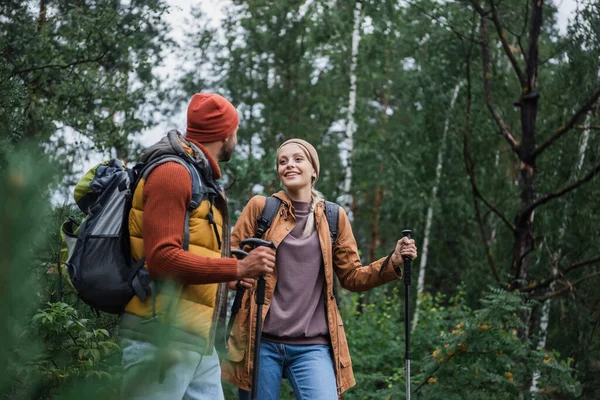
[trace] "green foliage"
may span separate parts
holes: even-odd
[[[9,67],[4,62],[0,62],[0,92],[3,94],[0,99],[0,147],[6,148],[18,140],[21,136],[24,119],[25,91],[21,82],[10,75]]]
[[[421,321],[411,336],[412,368],[411,387],[414,398],[439,399],[513,399],[522,394],[529,398],[530,377],[534,371],[541,371],[540,390],[535,399],[549,399],[559,395],[578,396],[581,392],[581,386],[574,377],[571,359],[562,361],[557,351],[536,350],[536,343],[519,336],[518,332],[525,328],[520,315],[531,310],[533,304],[516,294],[494,289],[483,297],[480,308],[472,309],[464,303],[465,289],[460,289],[454,297],[423,295]],[[347,399],[381,398],[404,399],[405,368],[404,357],[405,348],[402,300],[398,284],[387,296],[377,296],[377,300],[366,306],[362,314],[354,314],[345,318],[354,368],[358,385],[348,392]]]
[[[132,138],[152,122],[151,111],[160,101],[156,95],[158,84],[152,68],[161,64],[161,49],[170,42],[165,36],[167,27],[162,19],[168,7],[161,0],[120,2],[111,0],[63,1],[40,1],[38,7],[32,7],[31,2],[13,0],[0,3],[0,53],[9,64],[9,79],[21,81],[26,89],[25,112],[27,116],[20,137],[48,146],[52,151],[73,156],[66,150],[78,150],[88,142],[84,141],[75,144],[75,149],[66,149],[68,138],[65,132],[72,130],[92,142],[91,149],[101,150],[115,148],[120,158],[129,156]],[[64,162],[69,160],[59,156],[58,161]]]
[[[340,194],[338,184],[343,175],[340,167],[338,144],[342,138],[341,132],[330,130],[331,124],[343,118],[343,111],[339,106],[346,102],[347,88],[344,70],[330,67],[332,63],[336,65],[349,62],[343,49],[349,45],[347,18],[352,15],[352,4],[329,4],[325,1],[316,1],[304,8],[300,2],[290,1],[267,2],[261,1],[233,1],[225,11],[226,18],[222,24],[226,41],[223,45],[215,41],[207,43],[204,31],[195,36],[194,47],[199,54],[211,53],[214,58],[207,67],[218,78],[213,83],[202,77],[199,83],[196,65],[183,79],[182,88],[186,93],[191,94],[210,84],[231,99],[240,112],[239,151],[232,162],[223,166],[227,179],[227,189],[235,211],[239,212],[252,195],[258,193],[270,194],[279,189],[275,171],[274,152],[284,140],[294,137],[301,137],[319,146],[320,158],[328,160],[329,167],[320,174],[318,189],[333,200]],[[206,58],[200,57],[200,63]]]
[[[38,151],[20,148],[7,152],[8,148],[0,148],[0,154],[6,162],[0,172],[0,255],[0,331],[0,357],[3,361],[0,367],[0,393],[11,393],[17,382],[17,367],[31,360],[40,351],[42,344],[40,339],[22,342],[24,327],[28,325],[37,305],[37,286],[38,276],[35,272],[41,270],[37,260],[38,252],[45,240],[46,230],[34,221],[43,221],[49,216],[49,208],[45,201],[48,184],[53,178],[53,172],[42,155]],[[29,381],[29,394],[36,391],[37,381]],[[21,349],[21,355],[15,356],[15,349]]]
[[[85,304],[78,302],[65,281],[64,299],[75,305],[60,302],[47,302],[58,297],[57,286],[58,277],[56,264],[58,248],[57,236],[60,212],[52,212],[47,194],[55,184],[56,171],[37,147],[26,148],[18,144],[14,149],[2,148],[0,154],[6,163],[0,171],[0,241],[0,319],[0,358],[4,361],[0,367],[0,391],[5,399],[65,397],[83,382],[89,391],[93,388],[98,396],[113,397],[118,393],[118,379],[120,375],[118,347],[114,341],[115,318],[92,318],[92,313]]]
[[[47,387],[60,388],[75,378],[83,378],[87,380],[101,380],[103,385],[111,386],[111,380],[115,378],[113,371],[115,364],[107,361],[113,356],[120,356],[118,345],[111,338],[107,329],[95,329],[89,319],[81,318],[77,310],[65,303],[59,302],[57,303],[49,303],[45,309],[39,309],[32,319],[35,335],[39,335],[44,342],[46,348],[39,360],[32,361],[25,368],[30,371],[37,371]]]

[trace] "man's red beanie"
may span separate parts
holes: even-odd
[[[239,119],[237,111],[233,105],[227,100],[218,94],[204,93],[198,93],[193,96],[188,107],[187,116],[187,124],[186,137],[201,143],[215,142],[223,139],[233,134],[239,123]]]

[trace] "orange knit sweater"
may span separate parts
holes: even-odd
[[[159,279],[170,278],[175,279],[185,284],[207,284],[237,280],[237,260],[233,258],[213,258],[199,256],[183,250],[183,236],[185,215],[191,198],[191,179],[185,167],[177,163],[168,162],[155,168],[146,180],[143,192],[144,205],[143,224],[143,235],[145,254],[149,271],[152,277]],[[214,179],[219,179],[221,175],[220,169],[216,161],[211,155],[200,143],[194,142],[205,154],[211,166]]]

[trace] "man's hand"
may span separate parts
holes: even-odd
[[[393,254],[391,260],[395,267],[399,267],[403,265],[403,261],[402,257],[407,256],[413,260],[417,258],[417,249],[415,243],[413,239],[409,239],[406,237],[401,238],[403,239],[398,240]]]
[[[262,275],[274,273],[273,272],[275,266],[276,254],[275,249],[262,246],[253,250],[242,260],[238,261],[238,280],[242,280],[245,278],[257,278]]]
[[[239,282],[242,287],[247,290],[252,288],[254,283],[255,279],[251,278],[244,278],[239,281]],[[238,289],[237,285],[238,281],[232,281],[228,282],[228,288],[233,291],[237,291]]]

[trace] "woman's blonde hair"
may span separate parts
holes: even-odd
[[[310,209],[309,214],[307,218],[306,224],[303,230],[301,237],[305,238],[311,235],[316,230],[315,223],[315,211],[317,204],[326,200],[323,195],[313,187],[312,192]]]

